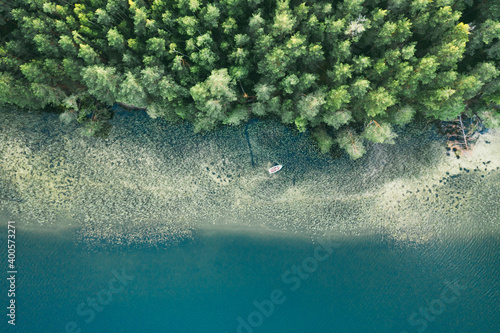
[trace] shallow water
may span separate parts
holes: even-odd
[[[365,157],[357,161],[320,154],[307,136],[272,121],[255,121],[245,126],[195,136],[187,124],[170,125],[138,113],[119,112],[109,137],[105,139],[83,137],[76,126],[63,127],[55,114],[0,112],[0,246],[6,250],[6,221],[16,221],[18,274],[17,289],[17,325],[6,329],[13,332],[215,332],[500,332],[500,190],[500,134],[492,132],[481,137],[473,153],[457,159],[446,155],[441,140],[431,128],[400,131],[397,145],[373,145]],[[121,271],[133,277],[118,293],[107,292],[119,286],[113,278]],[[271,178],[266,169],[276,161],[285,167]],[[99,296],[105,305],[96,304],[93,311],[88,303]],[[330,253],[317,248],[322,244],[333,246]],[[2,278],[1,290],[8,290],[7,281]],[[2,304],[8,303],[2,291]],[[293,267],[305,265],[300,272]]]

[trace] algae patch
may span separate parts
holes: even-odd
[[[141,113],[118,112],[108,139],[83,137],[76,127],[62,125],[55,115],[9,111],[0,113],[0,123],[6,124],[0,133],[0,184],[2,188],[0,207],[17,216],[18,221],[44,227],[72,224],[79,226],[78,239],[87,244],[112,244],[120,246],[159,246],[176,243],[192,238],[196,229],[208,227],[253,230],[273,230],[286,233],[327,234],[354,236],[370,233],[379,233],[401,241],[421,242],[436,238],[451,226],[477,224],[484,230],[498,232],[498,214],[487,221],[470,222],[478,207],[490,210],[494,209],[489,203],[499,202],[497,193],[500,162],[499,133],[488,134],[476,145],[477,153],[457,160],[447,156],[443,146],[433,130],[400,134],[395,145],[374,145],[367,155],[355,161],[320,154],[311,138],[273,121],[252,122],[248,127],[224,127],[212,133],[194,134],[188,124],[175,125],[152,119]],[[266,169],[277,161],[285,166],[280,173],[270,176]],[[248,140],[252,147],[250,156]]]

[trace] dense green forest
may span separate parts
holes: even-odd
[[[62,110],[61,120],[82,122],[88,134],[97,133],[112,115],[111,105],[118,103],[133,109],[144,108],[151,117],[161,117],[171,121],[183,119],[192,123],[196,131],[213,129],[222,124],[238,125],[254,117],[279,117],[283,123],[292,124],[300,131],[310,130],[325,153],[336,143],[354,158],[362,156],[367,142],[391,143],[396,135],[394,126],[403,126],[417,117],[446,120],[475,115],[488,127],[500,126],[500,2],[492,0],[378,0],[310,1],[252,0],[108,0],[0,0],[0,103],[29,109],[58,108]]]

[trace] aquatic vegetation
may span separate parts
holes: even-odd
[[[18,222],[35,228],[74,227],[80,241],[88,245],[141,246],[166,246],[195,237],[197,228],[244,228],[258,232],[262,228],[279,232],[352,235],[374,232],[382,233],[399,240],[424,241],[433,237],[440,229],[456,225],[459,214],[463,223],[474,216],[477,207],[497,204],[500,160],[498,134],[486,133],[478,141],[472,155],[459,159],[448,157],[433,129],[416,131],[419,135],[400,132],[395,145],[372,143],[367,154],[355,161],[345,158],[335,160],[321,153],[307,136],[295,133],[285,126],[274,121],[255,121],[246,128],[254,156],[253,166],[243,127],[229,127],[201,136],[193,135],[191,127],[184,124],[172,125],[160,119],[153,120],[144,113],[119,112],[112,121],[113,128],[105,139],[84,136],[76,126],[63,126],[56,114],[3,111],[0,115],[0,123],[10,124],[0,132],[0,182],[2,196],[16,200],[0,200],[0,208],[14,215]],[[480,210],[492,212],[491,218],[475,222],[482,231],[498,224],[494,206]],[[277,162],[284,165],[283,170],[270,177],[267,169]],[[279,144],[269,144],[269,138]]]

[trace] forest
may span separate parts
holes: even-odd
[[[369,0],[319,1],[269,0],[53,0],[0,0],[0,106],[30,110],[50,108],[59,110],[63,122],[81,122],[84,133],[90,135],[99,134],[113,115],[112,106],[117,104],[132,110],[145,110],[151,118],[190,122],[196,131],[212,130],[222,125],[240,125],[253,118],[274,117],[302,132],[308,131],[317,140],[321,152],[329,152],[334,145],[343,148],[353,159],[362,157],[369,143],[393,143],[397,129],[417,119],[447,121],[475,117],[487,128],[500,127],[500,0]]]

